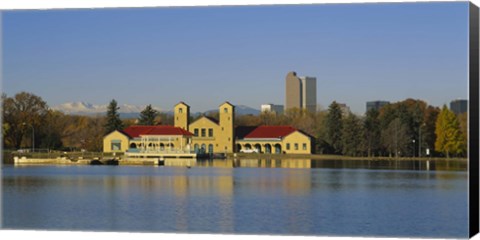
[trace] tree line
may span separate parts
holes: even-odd
[[[406,99],[406,100],[386,105],[378,110],[372,109],[366,112],[365,116],[361,116],[348,112],[343,111],[339,104],[334,101],[329,105],[328,109],[313,113],[299,109],[288,109],[285,113],[280,115],[266,111],[257,116],[241,116],[237,118],[237,125],[291,125],[314,137],[316,141],[315,145],[316,153],[325,154],[335,154],[362,157],[384,156],[389,157],[419,157],[432,156],[439,157],[446,156],[467,157],[467,113],[456,115],[445,106],[441,108],[431,106],[422,100]]]
[[[118,112],[119,108],[116,101],[112,100],[108,106],[106,114],[100,114],[93,116],[84,116],[64,114],[63,112],[55,110],[49,108],[46,102],[40,97],[31,93],[21,92],[9,98],[6,94],[2,94],[2,127],[3,149],[16,150],[26,148],[30,149],[45,150],[77,151],[82,150],[97,152],[103,151],[103,137],[107,134],[114,130],[120,130],[130,125],[145,125],[168,124],[173,123],[173,118],[166,115],[155,110],[149,104],[140,115],[139,119],[121,119]]]
[[[338,103],[332,102],[327,109],[314,112],[298,109],[288,109],[283,115],[265,111],[258,115],[241,115],[235,117],[235,126],[282,125],[290,125],[314,137],[316,153],[355,156],[426,157],[428,148],[428,156],[463,157],[467,156],[467,113],[456,115],[445,106],[441,108],[431,106],[421,100],[407,99],[402,101],[386,105],[378,110],[372,109],[362,116],[343,111]],[[114,99],[109,103],[106,114],[101,114],[94,116],[85,116],[69,115],[49,108],[47,104],[42,98],[31,93],[21,92],[12,97],[2,94],[2,132],[4,149],[20,149],[34,146],[38,149],[103,151],[103,137],[114,130],[120,130],[131,125],[173,125],[173,116],[158,112],[148,104],[137,119],[120,119],[118,103]],[[218,119],[218,113],[213,112],[205,114]],[[191,116],[191,122],[202,116]]]

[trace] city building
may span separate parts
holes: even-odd
[[[379,109],[388,104],[390,104],[390,102],[386,101],[370,101],[366,103],[366,112],[371,111],[369,110],[374,109],[378,111]]]
[[[261,112],[271,112],[277,114],[283,114],[284,110],[284,106],[283,105],[267,104],[262,104],[261,107]]]
[[[285,106],[285,110],[293,108],[305,109],[312,112],[316,112],[316,77],[297,77],[296,72],[289,72],[286,77],[286,85]]]
[[[464,113],[468,111],[468,100],[461,99],[457,99],[450,102],[450,110],[456,114],[459,114]]]
[[[219,105],[219,120],[204,115],[190,123],[190,106],[182,101],[174,106],[174,126],[131,126],[121,130],[114,131],[106,135],[103,140],[103,146],[104,152],[126,152],[130,155],[152,157],[167,154],[182,154],[182,156],[193,156],[197,153],[222,153],[245,152],[245,150],[254,150],[246,152],[271,153],[282,153],[305,154],[313,152],[313,146],[314,138],[303,132],[290,126],[235,126],[234,122],[235,116],[235,106],[227,102]]]
[[[349,115],[350,113],[351,115],[351,112],[350,107],[343,103],[337,103],[342,113],[342,116],[345,117]]]

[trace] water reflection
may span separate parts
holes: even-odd
[[[137,166],[72,166],[59,168],[54,166],[20,167],[7,167],[3,169],[2,215],[4,228],[85,230],[170,232],[327,235],[350,235],[463,237],[467,230],[467,172],[449,171],[405,171],[353,169],[352,165],[336,162],[289,159],[277,160],[238,160],[228,159],[201,161],[165,161],[165,167]],[[379,166],[405,166],[401,164],[383,163]],[[375,163],[363,163],[368,167],[376,167]],[[188,162],[192,168],[185,167]]]
[[[172,166],[190,166],[210,167],[233,168],[239,167],[242,168],[288,168],[293,169],[298,168],[302,169],[317,168],[351,169],[374,169],[397,170],[446,171],[466,171],[468,166],[468,161],[438,160],[423,160],[421,161],[415,160],[332,160],[298,159],[221,159],[199,160],[185,160],[169,159],[171,160],[166,160],[165,165]]]

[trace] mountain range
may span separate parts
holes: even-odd
[[[59,105],[53,106],[52,109],[60,111],[66,114],[73,115],[86,115],[90,116],[93,115],[106,114],[108,105],[97,105],[86,102],[68,102]],[[126,104],[121,104],[118,111],[121,118],[137,118],[142,110],[144,110],[145,106],[141,106]],[[249,115],[247,114],[258,115],[260,112],[260,110],[256,109],[243,105],[237,105],[235,108],[235,113],[238,115]],[[168,114],[173,114],[173,111],[162,111],[159,107],[152,106],[155,110]],[[204,113],[209,113],[219,111],[217,110],[209,110]],[[204,112],[195,112],[197,113],[192,113],[192,115],[202,114]]]

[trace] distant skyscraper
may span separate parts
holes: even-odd
[[[277,114],[282,114],[284,109],[284,107],[283,105],[267,104],[262,104],[261,107],[261,112],[271,112]]]
[[[378,111],[380,108],[390,103],[387,101],[371,101],[366,103],[366,109],[367,113],[370,109],[374,109]]]
[[[296,72],[289,72],[286,77],[286,83],[285,110],[292,108],[307,109],[308,111],[315,112],[316,110],[316,77],[297,77]]]
[[[346,117],[351,113],[350,109],[351,108],[346,105],[347,104],[341,103],[337,103],[342,113],[342,116],[345,117]]]
[[[450,110],[456,114],[459,114],[464,113],[468,111],[468,100],[458,99],[450,102]]]

